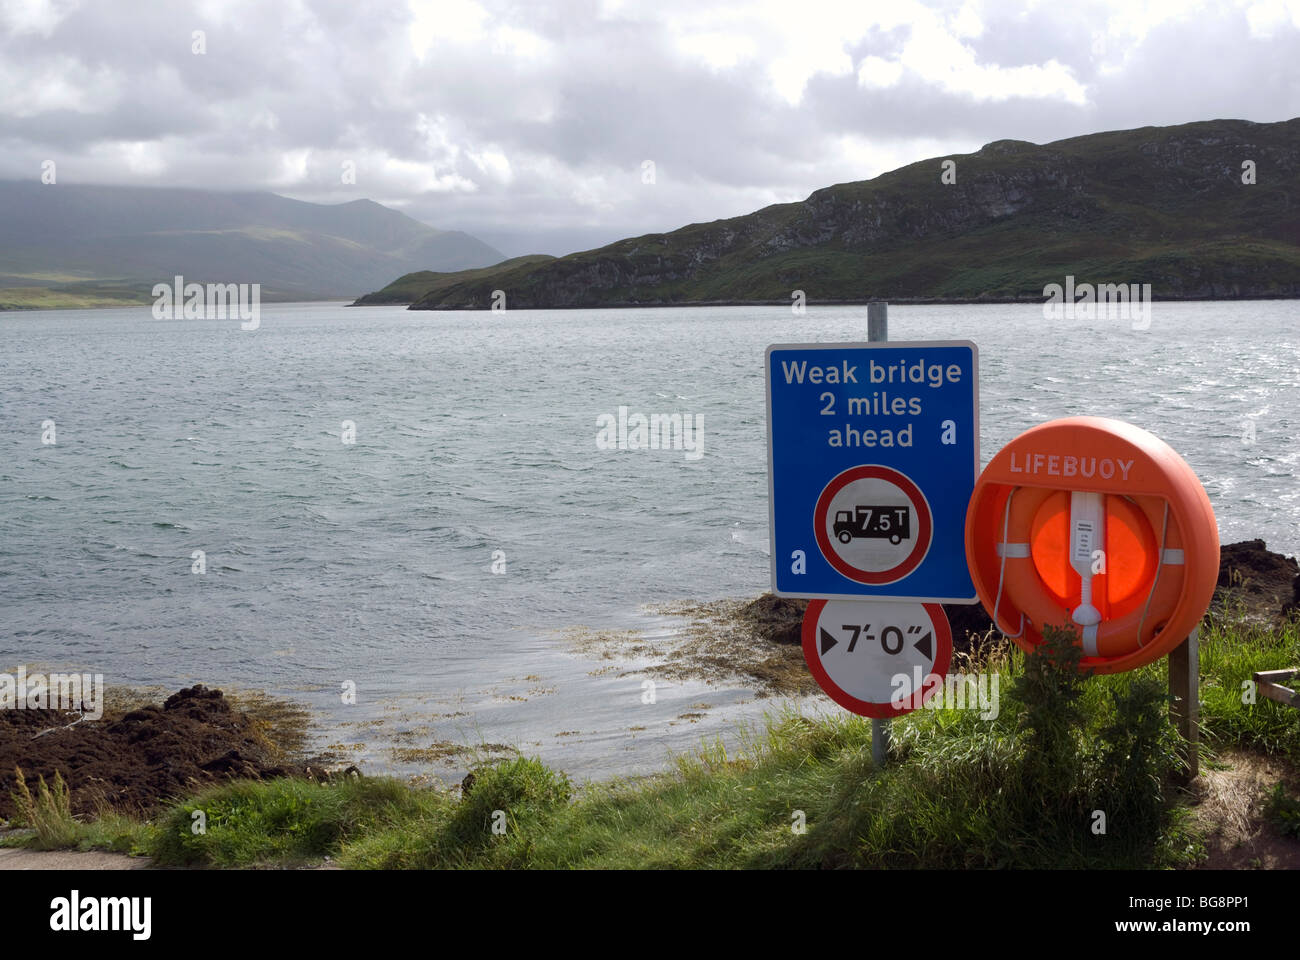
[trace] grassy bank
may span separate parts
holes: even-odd
[[[171,807],[149,824],[114,815],[49,833],[55,845],[149,853],[161,863],[217,866],[286,865],[330,859],[354,868],[1160,867],[1194,864],[1203,854],[1203,841],[1191,809],[1195,793],[1182,787],[1176,735],[1168,722],[1163,663],[1121,676],[1079,678],[1068,663],[1073,647],[1060,647],[1053,656],[1026,657],[1002,646],[967,667],[997,676],[1000,696],[996,718],[968,709],[921,710],[894,723],[895,753],[883,770],[872,766],[870,723],[848,715],[817,721],[791,713],[771,716],[763,726],[742,732],[740,750],[709,744],[654,779],[573,787],[564,776],[526,757],[481,767],[468,794],[409,787],[391,779],[358,779],[325,786],[299,780],[243,781],[211,788]],[[1273,756],[1282,767],[1300,766],[1300,711],[1243,696],[1251,671],[1300,665],[1300,626],[1265,626],[1221,617],[1203,632],[1201,646],[1204,764],[1213,768],[1216,752],[1231,750]],[[1279,818],[1295,811],[1279,800]]]
[[[153,298],[146,295],[148,290],[137,290],[122,286],[89,284],[70,284],[52,287],[0,287],[0,311],[25,310],[65,310],[132,306],[153,303]]]

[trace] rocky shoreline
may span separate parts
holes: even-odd
[[[146,815],[167,801],[230,778],[267,779],[284,776],[329,779],[319,761],[301,756],[308,716],[300,707],[196,686],[176,692],[158,704],[134,699],[110,705],[101,721],[81,723],[78,714],[44,710],[0,710],[0,819],[12,816],[17,767],[34,790],[39,776],[50,782],[58,771],[70,786],[74,814],[91,815],[104,808]],[[670,676],[740,683],[756,690],[758,695],[801,695],[816,692],[801,658],[801,626],[807,601],[764,594],[756,599],[687,606],[661,612],[690,620],[678,646],[666,652],[664,667]],[[1261,539],[1229,544],[1222,548],[1219,580],[1209,618],[1228,617],[1275,623],[1300,614],[1300,567],[1295,559],[1269,551]],[[992,625],[981,605],[945,605],[958,651],[973,652],[991,635]]]
[[[146,813],[170,798],[183,796],[202,786],[230,778],[266,779],[281,776],[308,776],[311,768],[291,756],[297,739],[272,718],[259,702],[232,701],[222,691],[198,685],[180,690],[158,703],[109,703],[100,721],[82,722],[77,712],[25,709],[0,710],[0,819],[13,816],[17,767],[34,793],[40,777],[52,784],[56,771],[67,781],[75,814],[92,814],[103,808],[132,813]]]
[[[777,306],[790,309],[790,299],[746,299],[728,298],[704,300],[613,300],[596,304],[557,304],[541,307],[520,307],[523,309],[574,310],[710,308],[719,307],[760,307]],[[886,301],[895,306],[1012,305],[1043,305],[1046,299],[1042,294],[1027,294],[1015,296],[939,297],[892,296]],[[1167,294],[1158,298],[1160,302],[1216,302],[1290,300],[1300,299],[1300,288],[1283,292],[1272,292],[1265,290],[1222,290],[1216,288],[1187,294]],[[412,310],[421,310],[482,312],[487,308],[477,303],[417,306],[418,300],[375,300],[379,291],[361,296],[347,305],[354,307],[377,306],[405,306]],[[807,302],[809,306],[862,306],[881,301],[881,298],[818,298]]]

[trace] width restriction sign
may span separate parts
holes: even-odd
[[[883,598],[921,602],[973,603],[977,598],[965,561],[964,518],[978,470],[978,351],[971,341],[771,345],[766,356],[771,549],[773,590],[777,595],[830,599]]]
[[[816,600],[809,604],[803,623],[802,642],[806,662],[822,689],[839,705],[855,713],[877,719],[891,719],[921,707],[941,686],[952,656],[951,630],[941,605],[886,601],[869,602],[836,600]]]

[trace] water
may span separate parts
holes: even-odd
[[[23,662],[90,666],[110,683],[176,685],[198,681],[292,693],[320,711],[323,741],[363,742],[357,728],[421,714],[412,736],[500,740],[556,757],[583,776],[649,768],[711,727],[675,721],[685,707],[705,697],[721,723],[758,711],[746,692],[678,683],[647,708],[636,677],[600,673],[552,632],[572,626],[666,630],[641,604],[755,595],[768,586],[763,350],[769,343],[865,339],[865,308],[747,308],[435,313],[324,304],[264,305],[261,329],[250,334],[231,321],[153,321],[148,308],[1,315],[0,388],[0,668]],[[1030,424],[1082,412],[1123,418],[1155,432],[1183,454],[1209,490],[1224,542],[1260,536],[1287,554],[1300,549],[1300,302],[1155,304],[1151,330],[1137,333],[1120,321],[1043,321],[1039,306],[891,307],[891,339],[974,339],[981,348],[981,447],[984,460]],[[692,460],[679,451],[598,451],[596,418],[623,405],[636,412],[703,416],[703,456]],[[42,444],[43,421],[54,420],[57,444]],[[356,684],[358,704],[341,703],[343,683]],[[382,766],[387,755],[367,745],[357,753]],[[194,551],[206,552],[206,574],[192,574]],[[355,443],[342,443],[343,420],[355,423]]]

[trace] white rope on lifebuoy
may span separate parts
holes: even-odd
[[[994,626],[1001,631],[998,614],[1003,588],[1006,565],[1006,561],[1009,555],[1027,559],[1030,555],[1029,544],[1012,544],[1007,542],[1011,501],[1015,494],[1020,488],[1015,486],[1008,494],[1004,510],[1004,517],[1002,542],[998,544],[998,553],[1001,558],[998,585],[993,614]],[[1011,640],[1023,636],[1025,627],[1025,617],[1023,611],[1020,611],[1020,627],[1016,634],[1003,634]],[[1013,554],[1011,548],[1018,548],[1024,546],[1023,556],[1017,549]]]

